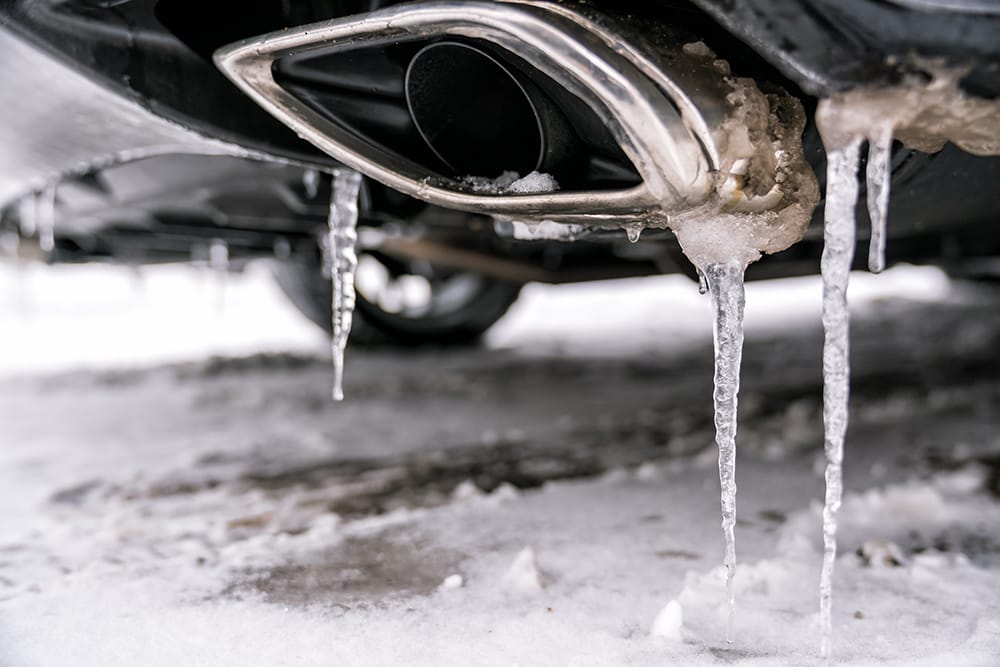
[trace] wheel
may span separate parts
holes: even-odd
[[[423,262],[405,263],[372,252],[360,253],[356,280],[357,300],[350,339],[351,343],[373,345],[468,344],[475,341],[506,312],[518,297],[522,285],[502,281],[478,274],[445,270]],[[324,278],[319,264],[314,262],[283,262],[275,266],[276,281],[296,307],[308,318],[331,334],[332,328],[330,307],[332,290],[329,280]]]

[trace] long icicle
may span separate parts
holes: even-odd
[[[334,373],[332,396],[334,401],[344,400],[343,383],[345,350],[352,325],[356,297],[354,279],[358,260],[356,252],[358,212],[358,201],[361,184],[361,176],[357,171],[345,170],[334,170],[328,221],[328,233],[324,251],[324,272],[330,276],[332,291],[332,334],[331,345]]]
[[[726,592],[729,605],[726,638],[728,643],[735,642],[735,603],[734,580],[736,563],[735,540],[736,506],[736,488],[735,472],[736,456],[735,439],[737,427],[737,408],[744,334],[743,323],[745,298],[744,283],[744,267],[738,263],[718,263],[707,266],[702,273],[711,295],[715,320],[713,331],[715,358],[714,395],[716,442],[719,449],[719,470],[721,493],[722,525],[725,541]]]
[[[826,486],[823,516],[824,555],[820,584],[821,652],[824,657],[830,657],[832,629],[832,579],[837,549],[836,540],[836,516],[841,503],[843,450],[848,421],[849,385],[849,316],[847,298],[848,281],[855,249],[855,206],[858,195],[859,140],[853,139],[844,145],[827,151],[827,187],[824,224],[824,246],[821,262],[823,285],[823,304],[822,319],[825,335],[823,355],[824,393],[824,415],[826,468],[825,475]]]
[[[892,127],[888,126],[873,133],[869,139],[866,171],[867,191],[867,206],[871,223],[871,230],[868,262],[869,270],[873,273],[880,273],[885,267],[886,230],[891,178],[891,161]]]

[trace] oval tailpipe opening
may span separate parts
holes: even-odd
[[[419,133],[436,156],[458,176],[482,176],[494,178],[509,170],[524,175],[536,170],[546,171],[555,165],[570,143],[571,131],[555,105],[524,75],[510,68],[486,51],[461,42],[443,41],[426,46],[413,57],[406,72],[405,90],[408,107]]]

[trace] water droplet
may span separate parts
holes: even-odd
[[[637,243],[640,239],[644,226],[640,223],[631,223],[624,227],[628,239],[630,243]]]

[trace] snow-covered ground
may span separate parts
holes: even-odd
[[[0,266],[0,423],[0,665],[397,665],[818,664],[822,472],[819,283],[811,278],[749,285],[738,454],[737,635],[728,646],[716,460],[713,449],[709,304],[687,280],[670,277],[553,288],[532,285],[480,350],[348,351],[347,403],[332,404],[326,344],[279,296],[259,266],[219,287],[214,277],[181,267],[149,268],[141,278],[110,267],[33,267],[20,275]],[[898,267],[881,276],[853,276],[854,390],[834,596],[835,661],[853,664],[997,665],[1000,656],[1000,291],[951,284],[937,271]]]

